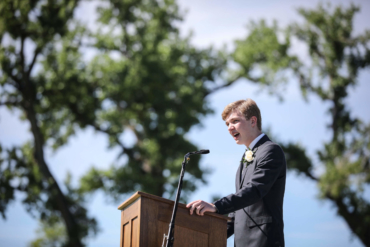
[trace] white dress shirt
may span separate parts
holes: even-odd
[[[254,146],[258,143],[257,142],[266,134],[262,133],[257,137],[250,143],[249,147],[247,147],[247,150],[253,150]]]

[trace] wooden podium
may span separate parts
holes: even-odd
[[[118,208],[121,212],[120,247],[161,247],[164,234],[168,235],[169,225],[171,219],[174,202],[160,197],[141,192],[136,192],[127,200],[121,204]],[[184,204],[179,203],[175,222],[174,247],[226,247],[227,243],[227,223],[228,217],[214,213],[207,213],[203,216],[194,215],[189,215],[189,211]]]

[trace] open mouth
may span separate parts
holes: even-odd
[[[233,135],[234,139],[238,138],[240,134],[238,133],[234,133]]]

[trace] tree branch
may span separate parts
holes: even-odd
[[[20,106],[20,102],[16,101],[3,101],[5,102],[0,102],[0,106],[4,105],[9,106]]]
[[[329,97],[327,92],[323,92],[322,88],[313,86],[308,82],[306,78],[300,71],[296,70],[296,74],[297,73],[299,78],[299,82],[302,88],[304,88],[313,92],[317,93],[319,97],[323,100],[330,100],[330,97]]]
[[[20,83],[17,78],[16,79],[13,75],[9,74],[7,75],[13,80],[7,80],[6,83],[11,85],[17,89],[20,89]]]
[[[319,181],[319,179],[313,175],[310,171],[307,171],[303,173],[305,174],[305,175],[312,180],[317,181]]]
[[[206,96],[215,92],[219,90],[227,87],[231,85],[236,81],[241,78],[242,78],[242,76],[238,76],[234,79],[229,81],[223,85],[216,87],[211,90],[209,90],[209,91],[205,93],[205,97]]]
[[[105,52],[116,51],[122,54],[125,58],[130,59],[132,59],[132,56],[125,50],[118,47],[114,48],[108,48],[104,46],[99,46],[98,48],[95,44],[91,43],[92,44],[87,43],[83,44],[81,42],[81,47],[92,48],[99,50],[103,50]]]
[[[112,132],[108,130],[103,129],[98,126],[94,123],[95,124],[91,124],[91,125],[94,129],[98,131],[109,135],[110,136],[114,136],[114,139],[118,145],[122,148],[122,152],[121,155],[123,154],[127,154],[131,159],[135,159],[133,150],[130,148],[125,147],[125,146],[119,139],[117,134]]]
[[[21,48],[19,56],[20,55],[21,62],[22,74],[26,73],[25,72],[24,67],[25,67],[25,63],[24,48],[25,37],[24,36],[22,32],[21,41]]]
[[[369,228],[370,224],[363,219],[368,213],[368,209],[367,212],[362,213],[357,210],[356,205],[350,205],[355,207],[352,213],[351,211],[350,211],[348,206],[344,203],[343,199],[346,199],[342,197],[340,197],[336,198],[331,195],[328,193],[324,196],[336,204],[337,208],[337,213],[344,218],[351,231],[357,235],[365,246],[370,246],[370,237],[368,233]]]
[[[37,58],[42,49],[40,48],[42,47],[37,47],[35,50],[34,55],[32,61],[29,66],[27,73],[27,82],[28,80],[28,79],[31,73]]]

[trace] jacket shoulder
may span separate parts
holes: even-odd
[[[280,145],[277,144],[269,140],[264,143],[258,148],[260,153],[260,155],[265,156],[271,156],[271,155],[283,158],[284,156],[284,152],[280,146]]]

